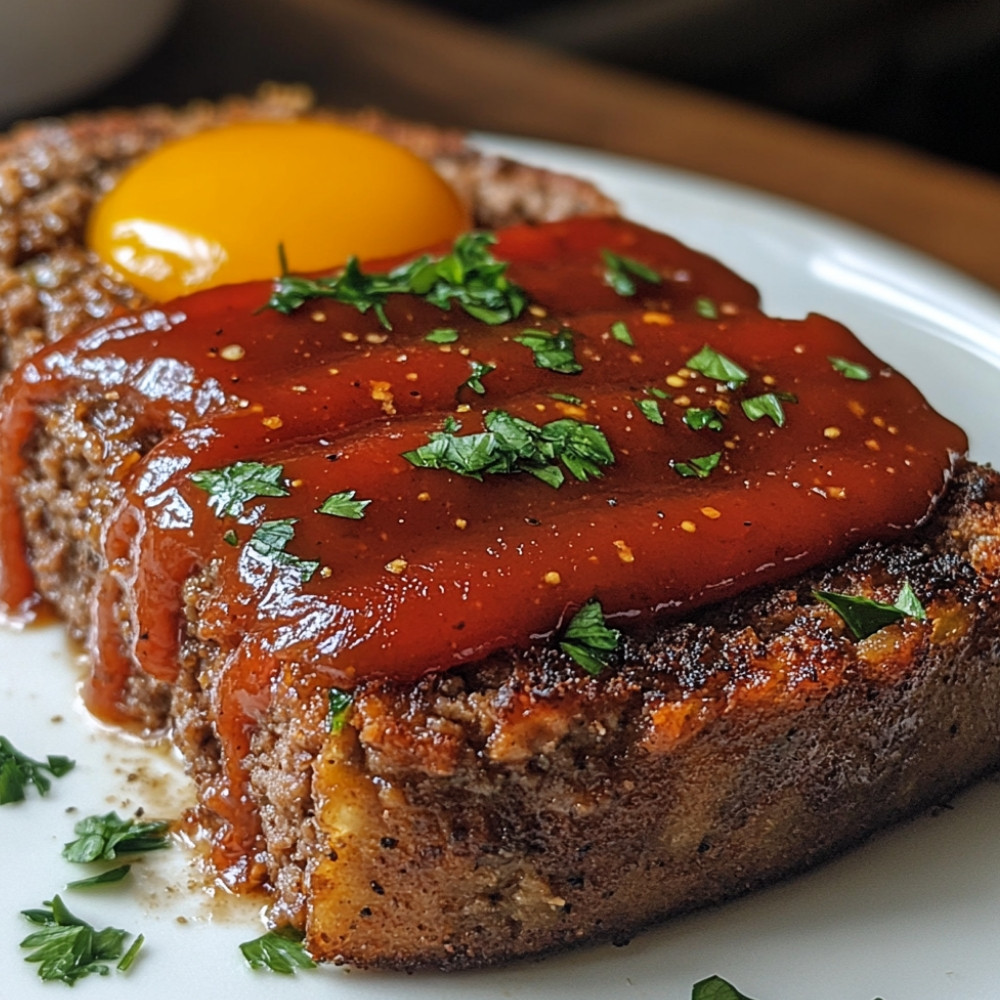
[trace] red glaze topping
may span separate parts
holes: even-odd
[[[843,554],[862,540],[896,538],[926,519],[967,440],[959,429],[933,412],[912,385],[879,361],[840,325],[818,316],[783,322],[758,313],[756,291],[717,263],[659,234],[616,219],[579,221],[505,230],[493,252],[527,294],[531,310],[499,326],[408,296],[392,296],[385,308],[392,330],[350,306],[317,299],[288,316],[260,308],[270,290],[261,283],[213,290],[115,321],[40,353],[14,376],[4,393],[1,469],[8,482],[17,476],[38,405],[67,396],[111,393],[163,438],[144,456],[107,471],[124,488],[120,508],[106,530],[106,571],[94,603],[93,674],[87,699],[97,714],[114,718],[129,674],[138,668],[168,682],[177,676],[184,580],[211,565],[218,581],[201,611],[199,633],[223,652],[211,693],[227,775],[210,804],[225,820],[219,860],[237,865],[253,842],[257,823],[247,808],[242,758],[278,671],[292,670],[321,687],[348,687],[373,674],[407,680],[555,636],[577,609],[596,596],[610,624],[642,624],[790,576]],[[483,431],[498,411],[538,426],[582,431],[592,462],[585,480],[554,455],[564,480],[558,488],[525,471],[472,478],[411,461],[437,431],[464,440]],[[16,503],[8,492],[0,509],[4,601],[11,610],[33,600]],[[278,489],[236,500],[225,513],[191,474],[262,462]],[[539,368],[523,331],[560,332],[565,326],[579,373]],[[659,284],[634,275],[635,295],[622,295],[607,284],[603,249],[626,256],[663,277]],[[316,512],[330,496],[341,496],[357,519]],[[847,378],[831,357],[868,369],[869,379]],[[440,327],[456,331],[450,344],[425,339]],[[737,375],[714,372],[720,358],[735,363]]]

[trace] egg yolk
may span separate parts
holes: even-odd
[[[86,242],[105,262],[153,299],[164,300],[214,285],[274,277],[280,271],[279,246],[283,247],[289,269],[305,273],[343,264],[352,254],[362,258],[389,257],[453,238],[469,227],[468,215],[452,189],[420,157],[377,136],[327,121],[236,123],[171,142],[130,168],[91,213]]]

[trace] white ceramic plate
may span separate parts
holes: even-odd
[[[254,906],[207,898],[182,849],[149,857],[133,869],[133,885],[63,893],[72,910],[101,926],[109,924],[145,933],[147,944],[130,974],[83,980],[73,996],[166,999],[233,994],[244,1000],[280,1000],[318,995],[356,1000],[491,1000],[518,998],[554,1000],[688,1000],[693,982],[715,973],[758,1000],[995,1000],[1000,994],[1000,871],[1000,782],[993,780],[960,795],[948,808],[882,834],[849,855],[793,880],[723,907],[671,922],[621,948],[602,946],[496,971],[405,976],[326,969],[289,978],[247,970],[236,945],[260,932]],[[913,379],[938,408],[967,428],[977,460],[1000,460],[1000,432],[993,414],[1000,387],[1000,299],[960,275],[860,230],[772,198],[665,169],[587,152],[522,141],[489,139],[488,144],[526,159],[591,176],[620,201],[628,214],[713,253],[762,288],[767,310],[786,317],[821,311],[847,323],[882,356]],[[0,635],[0,731],[27,753],[69,753],[79,764],[48,796],[0,811],[0,857],[3,867],[0,914],[0,996],[20,1000],[52,996],[65,987],[39,983],[16,944],[30,930],[17,911],[38,905],[81,873],[59,857],[76,817],[115,808],[126,814],[142,804],[149,815],[176,816],[190,794],[169,756],[98,730],[72,701],[76,672],[58,628]]]

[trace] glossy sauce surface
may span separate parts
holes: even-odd
[[[217,847],[223,866],[237,872],[257,834],[241,762],[280,672],[292,669],[309,686],[348,688],[373,675],[405,680],[555,637],[580,606],[597,597],[612,626],[645,625],[838,557],[863,540],[897,538],[927,517],[966,441],[961,431],[932,411],[912,385],[879,361],[842,326],[822,317],[780,322],[760,314],[754,289],[717,263],[658,234],[617,220],[579,220],[503,232],[494,251],[529,297],[530,310],[508,324],[490,325],[410,296],[391,297],[386,309],[392,330],[347,305],[315,300],[289,316],[260,308],[269,293],[264,283],[213,290],[109,324],[43,352],[17,374],[4,395],[3,474],[16,477],[37,406],[88,389],[115,397],[163,429],[162,440],[137,462],[107,471],[121,486],[122,502],[106,533],[106,570],[94,599],[93,676],[86,698],[94,712],[113,719],[130,674],[139,669],[168,682],[177,677],[184,580],[211,566],[215,580],[200,611],[199,637],[222,651],[210,678],[213,720],[225,748],[224,779],[209,804],[225,820]],[[600,428],[615,459],[585,482],[568,472],[558,489],[524,472],[473,478],[415,465],[404,457],[456,420],[458,436],[481,433],[487,413],[499,410],[539,426],[561,419]],[[280,468],[283,496],[256,496],[220,517],[191,474],[252,460]],[[5,603],[14,609],[32,600],[15,504],[0,507]],[[555,333],[566,325],[581,372],[570,375],[538,367],[531,350],[516,340],[527,328]],[[608,285],[602,249],[632,257],[663,277],[623,296]],[[728,385],[690,365],[706,345],[745,369],[746,381]],[[328,496],[349,492],[368,503],[360,520],[316,513]],[[251,539],[269,522],[287,522],[293,532],[282,548],[263,551]],[[785,419],[749,418],[742,403],[776,393]],[[684,420],[691,409],[716,409],[722,429],[694,429]],[[719,455],[705,478],[680,475],[686,462]],[[843,358],[868,370],[868,380],[848,379],[829,359]],[[442,327],[456,331],[453,343],[429,343],[427,334]],[[468,383],[474,363],[489,366],[477,389]]]

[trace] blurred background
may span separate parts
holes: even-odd
[[[394,7],[420,9],[659,81],[685,85],[851,132],[882,137],[980,169],[1000,174],[1000,0],[534,0],[398,0]],[[158,100],[175,101],[251,89],[262,79],[311,82],[307,67],[325,63],[344,67],[335,93],[319,92],[320,99],[346,105],[392,101],[397,113],[419,113],[420,107],[400,107],[396,92],[380,90],[380,81],[352,73],[354,53],[330,48],[330,39],[311,38],[302,14],[350,7],[332,0],[0,0],[0,123],[22,114]],[[29,38],[36,29],[44,38],[48,86],[41,100],[4,108],[41,64]],[[59,86],[70,86],[72,73],[88,74],[94,85],[59,101]],[[383,57],[386,73],[414,73],[408,68],[398,71],[390,54]],[[255,35],[244,27],[257,19],[268,27]],[[99,51],[113,35],[121,53]],[[414,90],[426,97],[429,82],[413,79]],[[227,23],[242,23],[241,31],[227,31]]]
[[[825,124],[899,140],[911,146],[1000,173],[1000,0],[657,0],[508,0],[496,4],[473,0],[422,0],[423,4],[487,24],[516,35],[662,79],[689,84]]]
[[[335,30],[339,18],[404,16],[416,9],[462,23],[659,82],[687,86],[860,135],[879,137],[993,173],[1000,173],[1000,0],[505,0],[496,3],[479,0],[0,0],[0,126],[20,115],[159,100],[174,102],[251,90],[262,80],[304,81],[316,87],[320,99],[338,105],[380,104],[396,112],[460,125],[519,130],[519,121],[467,111],[434,80],[434,70],[393,38],[397,50],[383,52],[374,44],[361,54]],[[479,65],[469,65],[470,88],[487,86]],[[331,30],[318,38],[316,21],[323,18]],[[498,109],[484,92],[481,111]]]

